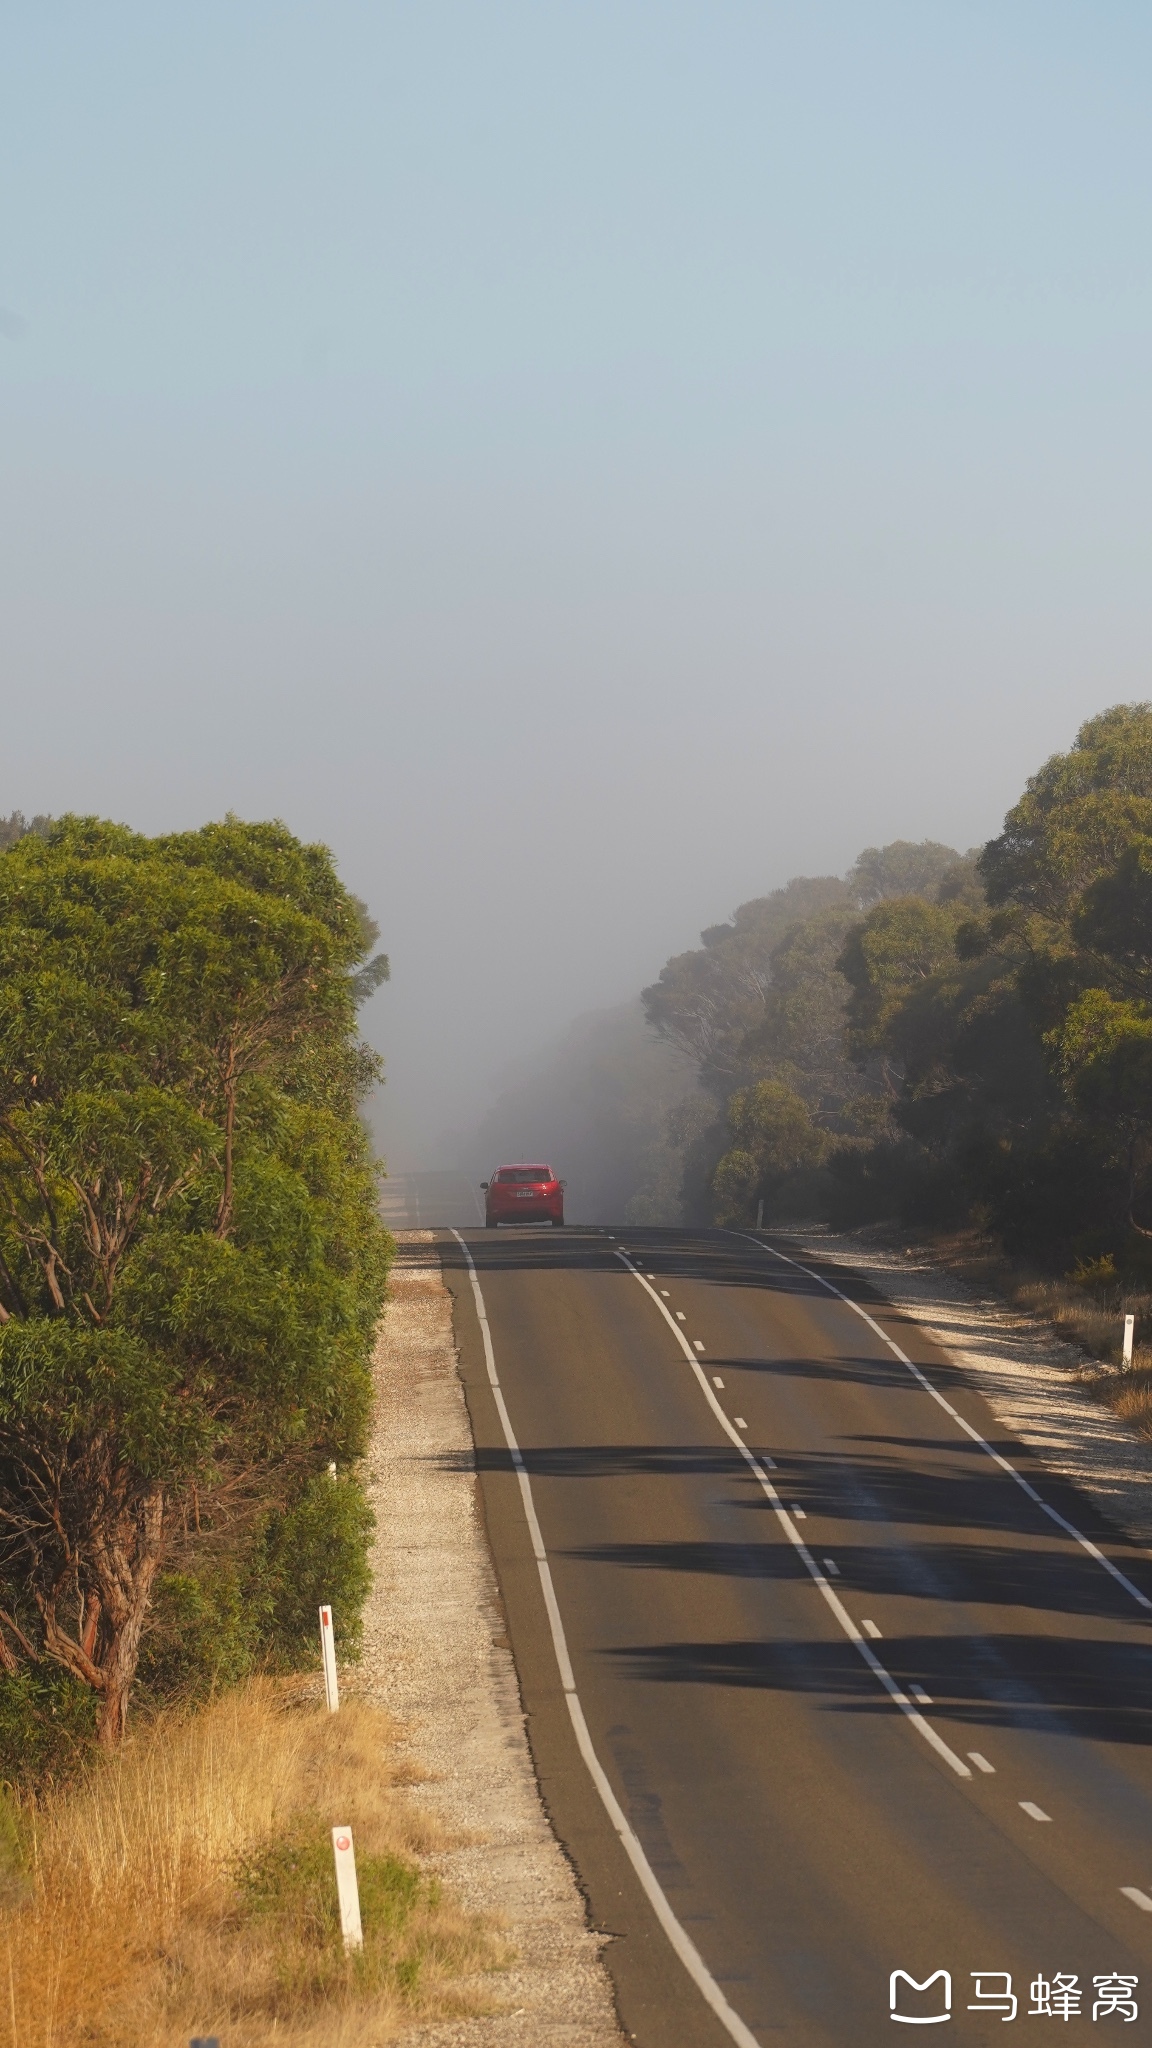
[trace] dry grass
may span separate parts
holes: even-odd
[[[1059,1336],[1086,1354],[1081,1375],[1084,1385],[1094,1396],[1134,1425],[1141,1434],[1152,1439],[1152,1345],[1136,1342],[1131,1368],[1122,1369],[1123,1316],[1135,1314],[1137,1335],[1152,1329],[1152,1295],[1141,1289],[1124,1289],[1105,1272],[1088,1269],[1082,1279],[1046,1277],[1008,1258],[994,1243],[972,1231],[934,1240],[930,1249],[936,1261],[984,1291],[996,1294],[1012,1306],[1051,1325]]]
[[[458,1980],[504,1962],[494,1931],[446,1904],[418,1861],[441,1845],[438,1831],[397,1789],[392,1725],[385,1714],[353,1699],[335,1716],[293,1703],[288,1689],[261,1681],[185,1717],[163,1718],[130,1739],[118,1757],[97,1763],[83,1780],[16,1809],[0,1852],[8,1867],[0,1886],[0,2048],[170,2048],[196,2034],[218,2034],[228,2048],[366,2048],[391,2039],[412,2016],[478,2009]],[[365,1950],[346,1959],[337,1927],[329,1829],[341,1821],[354,1828],[365,1928]]]

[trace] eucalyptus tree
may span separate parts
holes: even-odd
[[[357,1107],[378,1066],[354,1034],[369,942],[360,906],[339,881],[326,849],[301,845],[281,824],[225,823],[153,840],[95,819],[65,818],[0,855],[0,1666],[54,1662],[94,1691],[101,1739],[114,1743],[123,1728],[153,1588],[177,1532],[185,1548],[224,1496],[270,1499],[362,1445],[370,1392],[367,1359],[386,1274],[387,1239],[376,1217],[374,1172]]]

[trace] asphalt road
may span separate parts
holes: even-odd
[[[478,1184],[461,1173],[452,1171],[433,1171],[390,1175],[381,1183],[380,1204],[383,1221],[393,1230],[458,1226],[463,1229],[484,1222],[484,1208]]]
[[[624,2027],[643,2048],[720,2048],[726,2043],[864,2044],[894,2039],[889,1975],[950,1974],[950,2040],[988,2041],[1005,2025],[1152,2041],[1152,1564],[1005,1435],[982,1400],[919,1330],[843,1269],[820,1268],[876,1325],[765,1246],[719,1232],[474,1230],[442,1240],[489,1531],[543,1796],[602,1929]],[[572,1674],[567,1690],[500,1400],[520,1451]],[[943,2009],[944,1983],[919,1993],[898,1982],[897,2007],[922,2025]],[[1019,1484],[1015,1474],[1110,1560],[1122,1583]],[[484,1354],[476,1288],[491,1330],[491,1367]],[[686,1967],[668,1924],[700,1962]]]

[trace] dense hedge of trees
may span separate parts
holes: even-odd
[[[15,1732],[34,1746],[37,1714],[117,1740],[135,1681],[162,1692],[242,1671],[258,1656],[294,1657],[313,1638],[317,1599],[333,1597],[349,1637],[366,1587],[367,1505],[353,1475],[369,1412],[371,1340],[385,1285],[389,1244],[378,1220],[374,1168],[358,1109],[378,1062],[355,1038],[355,1004],[387,971],[363,906],[340,884],[326,849],[299,844],[281,825],[231,822],[152,839],[95,819],[69,817],[13,832],[0,856],[0,1750]]]
[[[1152,704],[1117,706],[1087,722],[1069,752],[1055,756],[1031,779],[997,839],[965,857],[932,842],[867,849],[847,878],[800,878],[704,934],[702,948],[670,961],[643,1003],[654,1027],[691,1051],[718,1113],[685,1162],[685,1207],[696,1219],[747,1220],[764,1200],[768,1216],[820,1209],[843,1223],[892,1215],[942,1226],[973,1222],[997,1232],[1008,1247],[1059,1268],[1146,1271],[1152,1260]]]

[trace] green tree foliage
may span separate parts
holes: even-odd
[[[827,1136],[814,1122],[808,1106],[800,1096],[779,1081],[765,1080],[735,1092],[728,1103],[727,1122],[733,1142],[716,1166],[712,1179],[716,1220],[725,1225],[753,1220],[760,1199],[773,1204],[790,1184],[794,1186],[798,1176],[821,1165],[830,1145]]]
[[[732,1150],[724,1107],[734,1092],[763,1080],[777,1083],[800,1098],[823,1131],[855,1140],[874,1127],[888,1084],[881,1054],[860,1072],[845,1037],[845,1010],[853,989],[842,967],[845,944],[863,909],[903,898],[913,882],[931,888],[950,904],[949,931],[983,899],[972,861],[935,842],[899,842],[865,851],[847,877],[802,877],[738,910],[731,922],[702,933],[702,948],[673,958],[641,999],[650,1022],[695,1061],[701,1086],[717,1104],[711,1124],[696,1128],[684,1154],[684,1208],[690,1217],[705,1218],[716,1211],[719,1166]]]
[[[1087,885],[1071,919],[1071,935],[1087,966],[1096,966],[1107,981],[1144,1000],[1152,1000],[1152,837],[1135,836],[1111,866]]]
[[[1085,723],[1069,753],[1052,757],[1033,779],[978,862],[988,901],[978,907],[970,889],[941,884],[933,902],[923,895],[873,910],[850,935],[840,962],[853,990],[848,1007],[849,1048],[858,1062],[882,1058],[894,1096],[887,1130],[864,1158],[843,1154],[832,1165],[847,1209],[864,1206],[868,1185],[876,1202],[911,1215],[988,1218],[1012,1246],[1059,1265],[1084,1251],[1133,1260],[1136,1241],[1146,1236],[1152,1151],[1152,705],[1118,706]]]
[[[697,1189],[696,1214],[745,1221],[760,1198],[793,1200],[800,1182],[842,1220],[896,1212],[916,1220],[991,1223],[1010,1246],[1056,1265],[1098,1255],[1149,1272],[1152,1231],[1152,704],[1117,705],[1085,723],[1069,752],[1053,756],[1030,781],[999,835],[976,857],[930,841],[866,848],[846,878],[799,879],[703,934],[703,949],[674,958],[643,999],[652,1023],[690,1053],[719,1113],[687,1155],[686,1183]],[[789,1166],[789,1134],[804,1130],[812,1142]]]
[[[702,947],[671,958],[662,970],[657,982],[642,992],[642,1003],[649,1022],[694,1060],[702,1085],[723,1097],[742,1076],[745,1043],[749,1035],[763,1025],[766,997],[773,980],[773,954],[793,926],[825,911],[842,909],[847,917],[856,906],[847,884],[834,877],[799,877],[785,887],[739,907],[730,923],[713,926],[701,934]]]
[[[934,841],[912,842],[898,840],[879,848],[867,848],[859,856],[847,879],[854,899],[865,911],[888,899],[914,896],[934,898],[946,887],[954,894],[964,881],[967,866],[952,848]]]
[[[852,991],[844,1012],[850,1055],[862,1064],[872,1055],[890,1053],[896,1021],[918,995],[937,984],[942,972],[952,969],[956,958],[956,935],[964,914],[953,904],[939,904],[917,894],[878,903],[848,934],[837,964]]]
[[[370,1393],[366,1359],[386,1277],[387,1240],[376,1217],[374,1173],[357,1107],[378,1066],[353,1033],[367,937],[361,908],[339,882],[326,849],[301,845],[280,825],[223,824],[152,840],[95,819],[68,818],[17,839],[0,858],[0,1661],[8,1677],[52,1663],[97,1696],[101,1738],[113,1742],[121,1731],[158,1580],[168,1573],[168,1606],[208,1599],[212,1570],[237,1601],[236,1556],[273,1613],[277,1519],[299,1514],[327,1461],[354,1459],[362,1445]],[[330,1487],[333,1531],[347,1527],[342,1491]]]
[[[1062,926],[1074,914],[1080,898],[1095,879],[1112,871],[1134,839],[1152,836],[1152,705],[1117,705],[1085,723],[1069,753],[1054,755],[1028,783],[1024,794],[1005,819],[1005,831],[985,848],[980,863],[991,905],[1013,904]]]
[[[49,816],[39,814],[28,820],[21,811],[15,810],[6,818],[0,818],[0,851],[5,850],[30,832],[46,837],[53,821]]]
[[[760,1020],[746,1033],[740,1047],[741,1070],[791,1081],[816,1110],[834,1118],[858,1087],[844,1056],[844,1009],[850,988],[838,965],[851,914],[842,907],[830,907],[791,924],[770,953],[770,978],[764,993]]]

